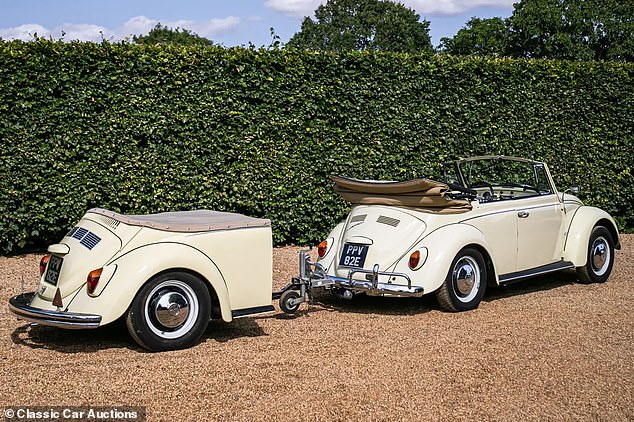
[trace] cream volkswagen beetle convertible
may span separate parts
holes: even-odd
[[[614,249],[620,247],[616,225],[611,217],[601,209],[585,206],[575,196],[557,192],[545,163],[506,157],[478,157],[446,164],[444,182],[421,179],[404,182],[365,181],[334,177],[335,190],[354,205],[348,217],[318,246],[319,261],[312,263],[305,251],[300,254],[300,274],[280,292],[272,293],[272,241],[270,221],[237,214],[202,210],[139,216],[122,215],[102,209],[91,209],[59,243],[50,246],[40,265],[41,278],[37,291],[10,298],[9,309],[23,320],[70,329],[101,327],[123,316],[132,337],[142,346],[153,351],[189,347],[199,339],[213,317],[228,321],[237,317],[275,310],[270,301],[279,297],[281,310],[294,313],[315,288],[325,288],[346,298],[362,291],[370,295],[420,296],[435,292],[441,306],[451,312],[477,308],[487,285],[497,285],[545,273],[575,268],[583,282],[603,282],[609,277],[614,261]]]
[[[295,312],[313,288],[326,288],[348,299],[361,291],[369,295],[414,296],[435,293],[442,308],[449,311],[462,311],[477,308],[488,286],[499,285],[543,274],[574,268],[582,282],[605,282],[614,264],[614,249],[620,248],[616,223],[606,212],[594,207],[586,206],[575,196],[557,191],[546,164],[514,157],[486,156],[454,161],[444,164],[444,182],[420,179],[403,182],[366,181],[332,176],[336,190],[353,205],[348,217],[334,228],[318,248],[319,259],[314,264],[304,252],[300,259],[300,274],[286,290],[280,300],[281,309],[290,313]]]

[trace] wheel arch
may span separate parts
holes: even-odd
[[[102,316],[102,325],[115,320],[125,314],[128,310],[139,290],[151,280],[160,275],[172,271],[181,271],[194,275],[203,281],[209,291],[212,302],[212,315],[216,314],[229,323],[232,319],[230,298],[224,277],[211,258],[192,246],[180,243],[167,242],[145,245],[128,252],[116,258],[110,263],[118,266],[115,274],[107,283],[99,297],[90,299],[86,294],[86,303],[76,305],[99,311]]]
[[[498,279],[496,275],[495,266],[492,258],[488,250],[482,245],[478,243],[473,243],[464,247],[463,249],[467,248],[471,248],[477,250],[482,255],[485,262],[487,279],[486,279],[488,287],[493,287],[498,285]]]
[[[209,294],[211,303],[211,318],[214,319],[222,318],[219,298],[211,282],[203,275],[198,272],[191,269],[180,267],[175,267],[162,270],[147,279],[143,284],[139,286],[139,290],[156,278],[168,273],[177,272],[185,273],[193,276],[201,280],[204,284]]]
[[[616,223],[608,213],[596,207],[582,206],[574,215],[568,229],[565,241],[563,256],[563,260],[572,262],[577,267],[581,267],[587,264],[587,251],[589,239],[593,229],[598,226],[604,226],[611,234],[615,249],[621,249],[618,233],[618,229]]]
[[[412,273],[412,280],[422,276],[425,281],[421,285],[425,286],[426,293],[430,293],[438,289],[443,283],[453,260],[459,252],[465,248],[470,247],[479,251],[485,260],[487,273],[487,285],[497,284],[497,280],[495,260],[489,252],[490,248],[483,233],[472,225],[461,223],[444,226],[432,232],[413,247],[411,250],[423,247],[427,248],[429,252],[428,261],[420,268],[424,270],[420,275]],[[407,260],[403,258],[395,269],[407,272]],[[409,252],[404,256],[409,257]]]

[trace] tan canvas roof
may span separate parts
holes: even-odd
[[[440,213],[459,213],[471,210],[472,206],[468,200],[458,199],[451,199],[445,195],[452,190],[446,184],[428,179],[415,179],[401,182],[393,181],[383,181],[361,180],[336,176],[329,176],[335,183],[334,189],[348,201],[354,204],[361,204],[368,205],[372,204],[381,205],[415,207],[431,212]]]
[[[123,215],[108,210],[97,208],[93,208],[87,212],[102,215],[129,225],[145,227],[161,230],[175,232],[197,232],[227,230],[243,228],[262,227],[267,227],[271,225],[270,220],[250,217],[241,214],[206,210],[183,211],[177,212],[169,212],[147,215]]]

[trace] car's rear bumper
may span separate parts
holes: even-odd
[[[394,272],[387,272],[379,271],[379,267],[376,263],[371,270],[356,268],[349,269],[347,278],[328,275],[323,267],[318,263],[310,262],[307,251],[300,251],[300,275],[297,279],[311,284],[312,288],[321,287],[331,288],[333,286],[357,292],[363,292],[367,294],[376,296],[385,295],[415,297],[422,297],[425,293],[423,288],[419,286],[413,286],[410,278],[406,274]],[[408,284],[384,283],[379,281],[379,276],[386,277],[391,280],[404,279]],[[363,275],[364,279],[355,278],[354,275]]]
[[[99,327],[102,317],[97,315],[74,313],[59,311],[45,310],[29,306],[35,294],[36,293],[32,292],[18,295],[9,299],[9,310],[20,319],[39,324],[58,327],[68,329],[87,329]]]

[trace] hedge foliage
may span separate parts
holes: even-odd
[[[327,53],[211,47],[177,47],[132,45],[125,43],[66,43],[40,39],[34,42],[0,42],[0,253],[10,253],[39,248],[57,241],[90,207],[103,207],[123,213],[145,213],[203,208],[238,212],[272,219],[275,244],[313,242],[323,237],[346,212],[348,205],[332,191],[328,174],[381,179],[402,179],[436,175],[443,160],[478,154],[507,154],[547,161],[561,190],[577,183],[586,202],[616,214],[621,229],[634,229],[634,181],[632,170],[634,151],[634,64],[468,58],[378,53]]]

